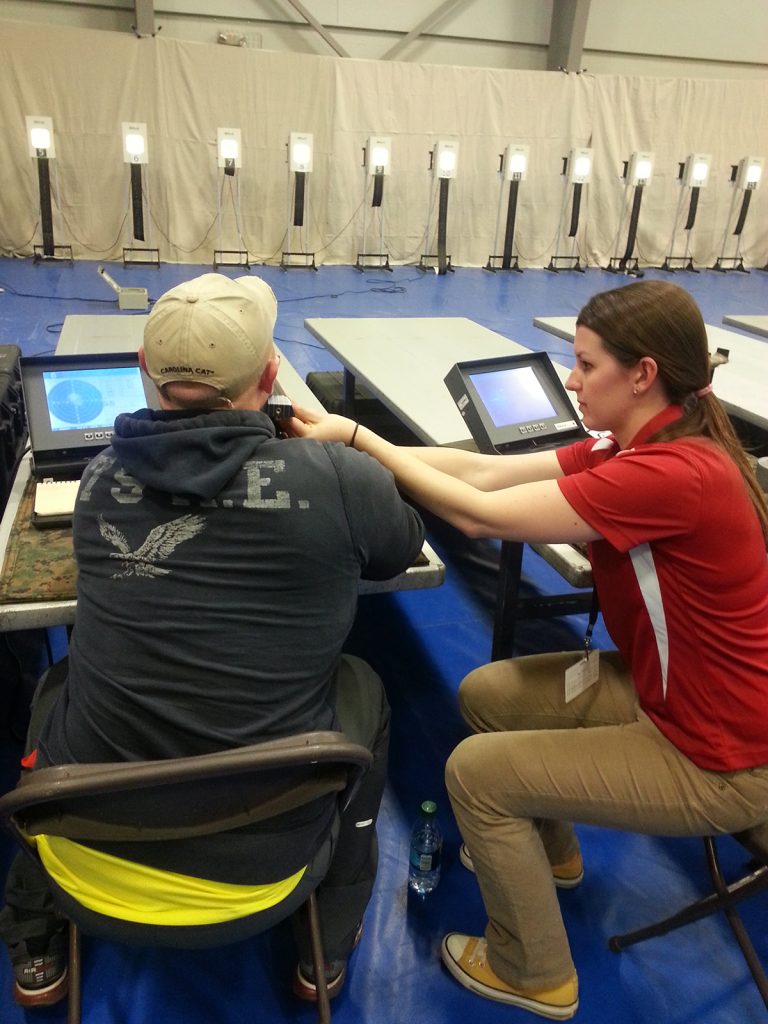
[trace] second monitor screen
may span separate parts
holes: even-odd
[[[496,427],[504,427],[519,423],[526,423],[546,419],[556,415],[556,411],[548,398],[536,373],[531,367],[524,366],[483,373],[471,374],[470,379]]]

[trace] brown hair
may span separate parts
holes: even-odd
[[[644,355],[653,358],[657,365],[659,379],[670,402],[683,406],[683,417],[656,432],[649,440],[656,442],[669,441],[684,437],[705,437],[716,443],[730,456],[740,469],[767,541],[768,537],[768,506],[746,454],[721,403],[712,392],[699,398],[695,394],[710,382],[711,374],[706,328],[700,310],[690,294],[675,284],[650,279],[594,295],[578,314],[577,325],[583,325],[599,335],[605,348],[618,362],[627,367],[634,366]]]

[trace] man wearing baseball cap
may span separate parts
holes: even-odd
[[[358,941],[376,870],[375,822],[385,779],[389,712],[381,681],[366,663],[341,652],[355,616],[359,578],[386,579],[406,569],[422,547],[423,527],[417,513],[400,499],[390,474],[371,458],[341,444],[278,437],[265,409],[280,365],[272,337],[278,307],[271,289],[259,278],[207,274],[169,290],[157,301],[147,321],[139,363],[158,388],[161,410],[143,409],[117,417],[111,446],[91,461],[83,476],[72,525],[78,570],[77,615],[68,660],[52,668],[40,686],[31,732],[36,740],[36,766],[191,756],[315,730],[339,729],[374,752],[374,764],[344,815],[331,856],[327,806],[286,813],[279,828],[253,824],[228,835],[153,844],[137,875],[135,846],[96,842],[51,852],[39,846],[48,873],[66,890],[68,877],[87,875],[89,911],[112,918],[113,935],[140,942],[147,923],[167,934],[190,936],[200,923],[193,912],[180,924],[174,882],[182,875],[187,906],[197,890],[225,887],[230,910],[203,927],[223,943],[246,935],[255,914],[266,926],[302,904],[317,880],[330,996],[341,990],[348,956]],[[0,927],[15,967],[17,1001],[24,1006],[50,1004],[63,996],[67,985],[63,927],[30,860],[12,867]],[[298,928],[299,960],[292,986],[301,999],[317,998],[307,938]],[[148,883],[168,901],[144,903]],[[117,887],[122,906],[119,920],[110,911]],[[111,886],[98,889],[107,868]]]
[[[272,391],[278,364],[272,336],[277,313],[277,304],[273,292],[262,279],[247,277],[231,280],[219,274],[206,274],[194,280],[171,289],[155,305],[145,327],[144,346],[140,353],[141,365],[159,389],[161,397],[169,407],[259,409]]]

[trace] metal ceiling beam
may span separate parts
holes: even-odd
[[[381,59],[386,60],[391,60],[420,35],[427,32],[451,11],[467,4],[469,0],[445,0],[438,7],[384,54]]]
[[[547,70],[581,71],[584,44],[591,0],[553,0],[553,6],[547,62]]]
[[[153,0],[134,0],[135,19],[134,32],[139,37],[152,37],[156,34],[154,4]]]
[[[286,0],[327,43],[339,56],[347,58],[350,56],[344,49],[325,28],[304,6],[299,0]]]

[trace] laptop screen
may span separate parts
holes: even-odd
[[[21,358],[21,370],[35,475],[57,478],[79,477],[90,458],[110,444],[114,422],[119,414],[158,405],[156,389],[139,368],[137,352]]]
[[[96,367],[88,369],[44,370],[42,376],[51,431],[56,432],[81,428],[85,430],[112,428],[118,413],[141,408],[147,404],[140,368],[136,366]]]

